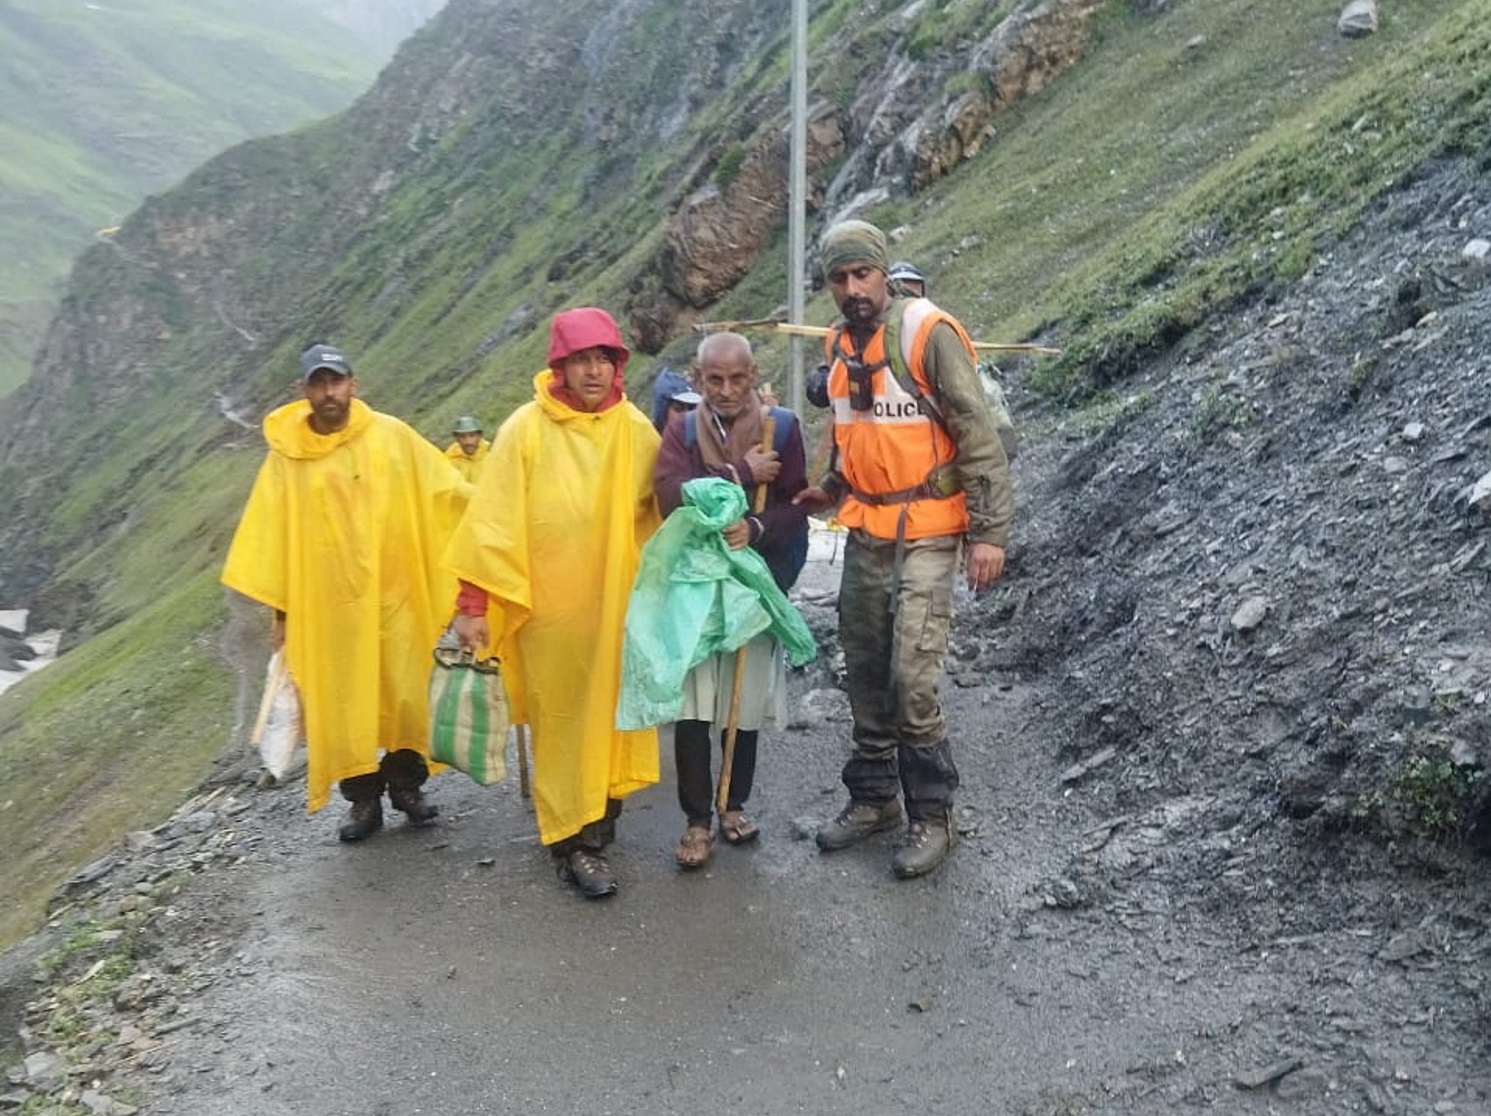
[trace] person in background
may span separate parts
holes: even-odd
[[[445,455],[466,480],[474,481],[480,465],[490,451],[491,443],[483,437],[482,427],[475,417],[463,414],[457,418],[452,428],[454,440],[445,450]]]
[[[659,437],[646,416],[625,398],[623,373],[630,354],[612,317],[602,309],[585,307],[563,311],[553,319],[547,367],[533,378],[534,398],[504,421],[446,557],[447,568],[460,580],[454,631],[464,649],[499,652],[514,721],[532,730],[532,791],[540,840],[553,854],[559,876],[590,898],[609,896],[618,889],[606,850],[613,841],[623,798],[659,780],[657,732],[616,730],[625,614],[643,545],[660,523],[652,482]]]
[[[300,400],[271,411],[262,424],[268,448],[230,547],[221,577],[225,585],[275,610],[274,638],[300,691],[308,758],[307,803],[312,812],[326,804],[333,781],[352,806],[337,835],[344,842],[360,841],[382,828],[382,795],[415,826],[430,824],[439,812],[421,790],[428,776],[428,685],[431,649],[449,619],[449,601],[456,582],[440,565],[441,554],[466,504],[471,486],[450,468],[440,451],[401,420],[373,410],[356,397],[359,385],[347,356],[335,346],[317,343],[300,356]]]
[[[761,403],[757,388],[759,373],[748,339],[734,332],[708,334],[698,347],[694,375],[704,401],[689,417],[666,426],[654,478],[660,511],[667,515],[681,505],[683,483],[698,477],[723,477],[745,489],[748,513],[723,531],[732,550],[751,546],[761,555],[783,593],[792,587],[806,552],[806,510],[791,501],[806,485],[804,446],[798,418],[789,410]],[[783,651],[772,635],[763,633],[737,652],[718,652],[695,666],[684,680],[684,709],[674,728],[674,749],[679,803],[687,824],[674,858],[681,868],[698,868],[707,862],[712,848],[715,799],[711,767],[711,730],[718,729],[722,747],[729,727],[738,655],[745,656],[727,801],[719,819],[719,834],[731,845],[747,844],[759,836],[759,827],[742,812],[753,788],[760,727],[768,719],[786,723],[786,678]]]
[[[849,529],[839,599],[839,627],[853,721],[853,749],[841,773],[850,801],[818,830],[817,844],[828,853],[900,824],[903,796],[908,823],[906,841],[894,854],[892,870],[899,879],[927,874],[944,862],[954,839],[952,804],[959,780],[938,691],[947,647],[954,581],[961,556],[968,586],[978,592],[1001,575],[1014,504],[1008,462],[977,375],[972,343],[961,324],[927,300],[896,297],[891,290],[884,232],[867,222],[848,220],[824,233],[821,265],[841,316],[826,340],[827,394],[833,416],[838,465],[795,499],[816,512],[838,505],[837,518]]]
[[[685,377],[671,368],[664,367],[660,372],[653,386],[652,421],[656,430],[662,434],[673,415],[685,413],[694,409],[700,402],[702,397]]]
[[[928,284],[925,276],[916,266],[907,261],[898,261],[891,264],[887,273],[894,293],[909,298],[927,297]]]

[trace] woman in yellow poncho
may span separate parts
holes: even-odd
[[[301,400],[278,408],[263,421],[268,449],[220,575],[227,586],[275,609],[289,673],[300,686],[308,759],[307,788],[309,810],[325,806],[333,781],[353,806],[338,835],[345,841],[362,840],[382,826],[382,794],[415,825],[431,822],[437,812],[420,790],[427,777],[429,653],[449,617],[449,601],[455,582],[438,562],[471,490],[434,446],[402,421],[373,410],[355,397],[358,384],[347,358],[333,346],[315,345],[301,355]]]
[[[625,614],[642,546],[660,523],[651,482],[660,438],[645,415],[624,398],[623,373],[629,354],[614,319],[598,308],[578,308],[558,313],[552,325],[548,368],[534,377],[535,398],[504,421],[446,558],[461,583],[456,632],[468,649],[498,649],[515,722],[531,725],[533,745],[533,796],[541,840],[555,855],[559,874],[591,898],[613,894],[617,887],[604,851],[613,838],[622,799],[660,778],[656,730],[620,731],[615,728]]]

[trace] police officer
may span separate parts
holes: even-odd
[[[891,264],[887,274],[894,291],[907,297],[927,297],[927,281],[923,273],[914,265],[907,261],[898,261]]]
[[[829,229],[822,241],[822,271],[842,315],[826,342],[828,400],[832,409],[837,457],[836,469],[796,498],[816,512],[838,505],[837,517],[849,530],[839,600],[839,628],[853,719],[853,748],[841,772],[850,800],[816,835],[820,850],[832,852],[899,825],[904,814],[908,820],[906,840],[894,855],[892,870],[899,879],[924,875],[942,864],[953,843],[952,803],[959,781],[938,692],[946,652],[954,580],[961,562],[966,583],[977,592],[1002,573],[1014,504],[1008,462],[976,373],[973,344],[959,322],[927,300],[898,297],[892,293],[884,233],[865,221],[844,221]]]

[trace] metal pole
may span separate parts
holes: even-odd
[[[788,279],[788,316],[790,322],[801,324],[804,313],[805,262],[807,102],[807,48],[808,0],[792,0],[792,36],[789,243]],[[801,415],[805,405],[805,381],[802,337],[793,335],[789,343],[789,407]]]

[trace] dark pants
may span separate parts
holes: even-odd
[[[698,720],[681,720],[674,725],[674,745],[679,804],[691,825],[711,826],[714,810],[714,784],[712,774],[711,723]],[[727,810],[739,810],[748,799],[753,787],[757,753],[758,731],[737,730],[730,772],[730,783]],[[723,751],[725,730],[721,730],[720,743]]]
[[[592,852],[599,852],[615,841],[616,821],[622,811],[622,799],[608,799],[605,815],[600,819],[586,824],[578,833],[548,846],[553,856],[566,857],[573,848],[580,847]]]
[[[379,798],[389,788],[411,790],[421,788],[428,778],[428,765],[423,755],[411,749],[402,749],[383,754],[378,771],[343,779],[338,784],[340,793],[350,802]]]

